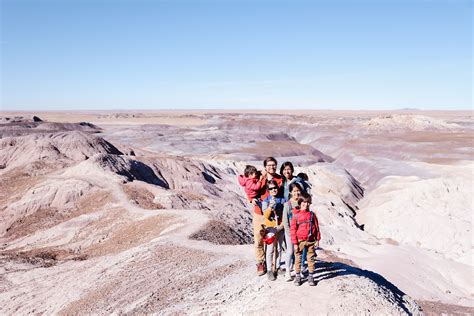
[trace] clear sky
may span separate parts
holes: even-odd
[[[472,109],[472,14],[472,2],[459,0],[431,1],[384,0],[374,1],[226,1],[78,0],[1,0],[1,110],[124,109],[203,109],[207,108],[238,109],[246,108],[381,109],[415,108],[426,109]]]

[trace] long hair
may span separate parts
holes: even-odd
[[[280,175],[283,177],[283,181],[286,182],[287,180],[283,175],[283,171],[285,168],[286,167],[290,167],[291,171],[291,174],[295,173],[294,172],[294,167],[292,163],[289,161],[287,161],[283,163],[280,168]]]
[[[300,184],[296,182],[292,182],[289,186],[289,191],[290,195],[291,193],[295,187],[299,189],[302,194],[304,191],[304,190]]]

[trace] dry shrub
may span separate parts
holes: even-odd
[[[154,202],[154,195],[150,192],[144,189],[138,189],[132,186],[128,185],[123,185],[122,187],[128,198],[133,201],[137,203],[136,204],[142,208],[147,209],[163,209],[166,208],[162,205]]]
[[[223,222],[215,220],[212,220],[207,223],[205,227],[194,233],[190,237],[190,239],[201,240],[205,240],[215,244],[224,245],[233,245],[246,244],[252,242],[245,239],[245,234],[241,231],[235,229]]]

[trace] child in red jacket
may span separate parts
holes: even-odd
[[[260,190],[261,190],[264,184],[264,174],[258,176],[257,168],[251,165],[247,165],[244,171],[244,175],[239,175],[238,177],[239,183],[244,189],[248,199],[254,206],[256,203],[260,203],[260,200],[258,198],[260,194]]]
[[[320,234],[318,221],[316,215],[310,211],[311,200],[311,196],[305,192],[302,192],[302,194],[298,200],[298,206],[294,208],[290,228],[291,234],[291,238],[295,251],[295,265],[294,265],[296,273],[295,281],[295,285],[300,286],[301,284],[301,278],[300,274],[302,253],[304,249],[307,249],[307,257],[312,258],[315,253],[315,246],[319,247]],[[315,264],[314,260],[308,260],[308,266],[309,270],[308,283],[311,287],[316,285],[314,278]]]

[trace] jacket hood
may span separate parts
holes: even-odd
[[[247,182],[248,178],[242,175],[239,175],[238,179],[239,183],[241,186],[245,186],[246,182]]]

